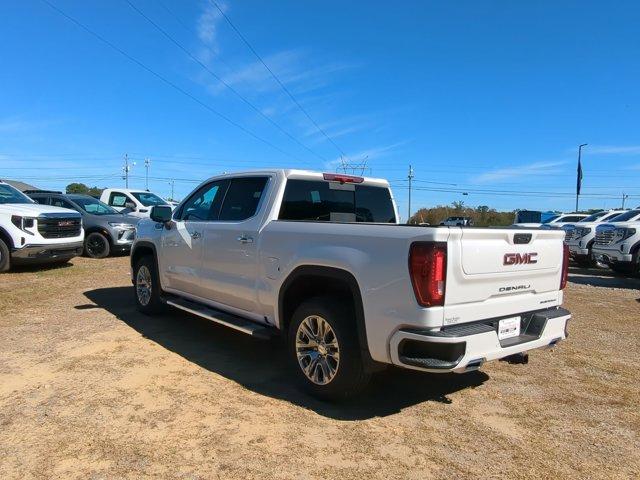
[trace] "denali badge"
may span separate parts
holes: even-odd
[[[511,286],[501,287],[499,288],[499,292],[508,292],[522,290],[527,290],[531,288],[530,284],[528,285],[523,285]]]
[[[516,253],[508,253],[504,255],[503,262],[504,265],[530,264],[537,264],[537,258],[538,253],[533,252],[531,253],[522,253],[524,254]]]

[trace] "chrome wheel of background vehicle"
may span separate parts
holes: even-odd
[[[338,371],[340,360],[340,351],[336,335],[328,322],[322,316],[307,316],[300,324],[297,330],[295,347],[299,366],[307,378],[316,385],[325,385],[331,382]]]
[[[137,296],[139,303],[143,306],[147,306],[150,302],[152,291],[152,283],[151,274],[147,266],[143,265],[138,269],[136,280],[136,288]]]

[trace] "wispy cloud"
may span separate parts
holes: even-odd
[[[355,116],[341,117],[340,119],[320,124],[320,128],[330,137],[334,139],[366,130],[371,130],[377,127],[376,122],[376,115],[353,115]],[[314,126],[310,125],[302,135],[309,138],[314,144],[325,140],[325,138],[319,130]]]
[[[218,38],[218,30],[219,24],[223,18],[220,12],[211,2],[207,2],[205,7],[197,20],[196,27],[198,37],[202,44],[199,54],[199,59],[205,63],[209,63],[220,54],[220,48]],[[226,4],[219,2],[220,7],[223,11],[227,10]]]
[[[321,62],[315,61],[311,67],[307,63],[310,55],[301,49],[291,49],[270,54],[264,57],[264,61],[269,67],[288,88],[299,94],[315,90],[329,84],[337,72],[353,67],[352,64],[340,62]],[[225,83],[252,93],[254,95],[281,90],[279,86],[259,60],[238,65],[221,76]],[[226,89],[220,82],[212,82],[209,87],[210,93],[219,94]]]
[[[640,145],[620,146],[605,145],[601,146],[588,146],[582,151],[590,154],[617,155],[640,155]]]
[[[521,166],[498,169],[484,173],[472,179],[476,183],[485,183],[501,181],[516,177],[520,177],[535,173],[552,173],[558,170],[555,168],[566,164],[568,161],[555,161],[551,162],[537,162]]]

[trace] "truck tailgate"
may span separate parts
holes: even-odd
[[[563,231],[531,229],[464,229],[452,229],[448,249],[447,285],[445,300],[445,323],[456,323],[506,314],[521,312],[550,307],[560,302],[561,296],[559,289],[561,279],[563,258]]]

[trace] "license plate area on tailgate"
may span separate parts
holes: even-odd
[[[499,320],[498,325],[498,338],[500,341],[505,340],[511,338],[520,336],[521,326],[521,317],[519,316]]]

